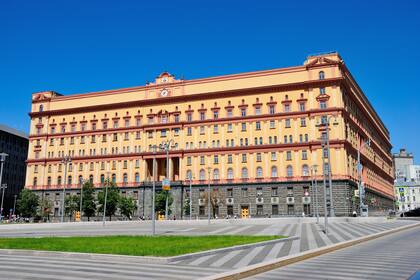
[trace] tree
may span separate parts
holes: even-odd
[[[23,189],[21,193],[19,195],[19,199],[17,200],[17,204],[16,208],[17,212],[23,217],[28,218],[33,217],[36,215],[38,206],[39,204],[39,198],[35,193],[28,189]]]
[[[88,180],[89,181],[84,182],[82,189],[83,195],[82,206],[82,210],[84,214],[84,215],[88,217],[88,221],[91,219],[89,218],[94,216],[96,212],[96,204],[94,194],[94,187],[92,183]]]
[[[49,221],[51,213],[52,213],[53,204],[51,200],[49,198],[45,197],[41,200],[41,201],[39,209],[39,216],[43,217],[41,218],[45,218]]]
[[[111,182],[110,183],[109,180],[105,183],[109,184],[107,192],[106,211],[105,215],[109,217],[110,221],[111,220],[117,210],[119,198],[120,197],[119,190],[115,184],[115,183]],[[105,190],[98,193],[99,210],[98,208],[99,213],[103,213],[104,207],[105,197]]]
[[[212,211],[213,218],[215,218],[217,213],[218,208],[223,204],[225,200],[225,195],[224,197],[223,193],[219,192],[218,189],[212,189],[210,193],[210,203]],[[208,192],[206,191],[200,194],[200,198],[204,200],[205,201],[205,205],[207,205],[208,201]]]
[[[159,191],[161,192],[157,192],[155,196],[155,204],[156,212],[159,214],[165,214],[166,204],[166,195],[168,195],[168,215],[170,215],[172,211],[171,210],[170,206],[171,206],[173,202],[173,198],[171,194],[167,191]]]
[[[131,220],[133,213],[137,208],[137,206],[134,201],[132,197],[130,197],[120,196],[119,203],[118,201],[118,206],[122,215]]]
[[[190,215],[190,198],[188,197],[186,197],[184,201],[184,207],[183,205],[184,210],[184,214],[186,215]]]
[[[70,195],[65,197],[65,215],[68,215],[70,219],[73,217],[76,211],[79,211],[80,203],[80,196],[78,195]]]

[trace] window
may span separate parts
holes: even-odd
[[[192,129],[193,128],[189,127],[187,129],[187,135],[190,136],[192,135]]]
[[[219,155],[214,155],[214,164],[218,164],[219,162],[219,160],[217,159],[219,159],[218,156]]]
[[[78,182],[79,186],[82,186],[83,184],[83,177],[80,175],[78,178]]]
[[[213,172],[213,180],[219,180],[219,169],[214,169]]]
[[[205,180],[205,170],[203,169],[201,169],[199,173],[199,179],[201,180]]]
[[[274,105],[270,105],[269,108],[269,113],[271,114],[275,114],[275,106]]]
[[[127,173],[124,173],[123,176],[123,184],[125,187],[128,183],[128,177]]]
[[[288,177],[292,177],[293,175],[293,167],[290,165],[288,165],[286,169],[286,176]]]
[[[242,167],[241,174],[241,178],[244,179],[248,178],[248,171],[246,167],[244,167],[243,169]]]
[[[85,136],[81,136],[81,144],[85,144]]]
[[[325,75],[324,71],[320,71],[319,74],[319,80],[321,80],[325,79]]]
[[[189,113],[187,115],[187,121],[190,121],[188,122],[192,121],[192,115],[193,114]]]
[[[246,110],[247,109],[243,108],[241,110],[241,116],[244,117],[246,116]]]
[[[200,134],[205,134],[205,127],[204,126],[200,126]]]
[[[232,132],[232,125],[230,122],[227,126],[227,132]]]
[[[136,172],[135,175],[135,183],[137,183],[137,185],[140,181],[140,177],[138,172]]]
[[[205,120],[205,112],[201,111],[203,112],[200,112],[200,120],[203,121]]]
[[[192,171],[191,170],[187,170],[186,177],[186,179],[191,180],[192,180]]]
[[[227,109],[227,117],[233,117],[233,112],[230,108],[228,111]]]
[[[213,128],[213,131],[216,135],[218,132],[218,126],[216,123]]]
[[[278,205],[274,204],[272,206],[272,215],[275,216],[273,215],[278,215],[279,213],[278,209]]]
[[[307,150],[302,150],[302,160],[307,160]]]
[[[286,145],[287,141],[288,138],[286,134],[284,137],[284,142]]]
[[[320,94],[322,95],[326,94],[326,91],[324,87],[323,87],[321,88],[320,89]]]
[[[284,107],[284,112],[290,112],[290,104],[285,104]]]
[[[276,166],[272,166],[271,169],[271,177],[274,178],[278,177],[277,168]]]
[[[73,145],[74,143],[74,137],[71,137],[70,140],[70,145]]]
[[[285,119],[285,126],[286,128],[290,128],[291,127],[290,120],[291,119]]]
[[[92,130],[96,130],[96,123],[92,123]]]
[[[286,160],[291,160],[292,158],[292,156],[291,151],[287,151],[286,154]]]
[[[327,107],[327,105],[325,101],[320,101],[319,103],[320,109],[326,109]]]
[[[306,142],[310,141],[308,139],[308,134],[305,134],[305,142]]]
[[[270,120],[270,129],[274,129],[275,127],[275,121],[274,120]]]
[[[263,205],[257,205],[257,211],[256,215],[259,216],[263,216]]]
[[[246,163],[247,161],[247,155],[246,154],[242,154],[242,163]]]
[[[306,118],[302,118],[301,117],[300,122],[301,127],[306,127]]]
[[[199,214],[200,216],[204,216],[205,214],[205,207],[203,206],[199,206]]]
[[[262,107],[258,106],[256,107],[255,108],[255,114],[257,115],[261,115],[261,108]]]
[[[248,188],[243,188],[242,187],[241,192],[242,197],[247,197],[248,195]]]
[[[219,115],[219,113],[216,109],[213,113],[213,117],[214,119],[218,119]]]
[[[116,174],[112,174],[112,179],[111,179],[114,184],[116,183]]]
[[[233,180],[233,169],[232,168],[228,168],[227,173],[227,179],[231,180],[232,178]]]
[[[256,130],[261,130],[261,124],[258,120],[256,123]]]
[[[299,109],[301,112],[305,111],[305,103],[301,102],[300,104],[299,102]]]
[[[232,164],[232,155],[229,154],[228,157],[228,161],[227,159],[228,163],[228,164]]]
[[[289,143],[293,143],[293,139],[292,135],[289,135]]]
[[[262,158],[261,155],[261,153],[257,153],[256,156],[256,160],[257,162],[261,162]]]
[[[241,131],[246,131],[246,123],[241,123]]]
[[[277,153],[275,152],[271,152],[271,159],[272,161],[276,161],[277,159]]]
[[[118,135],[119,134],[115,133],[113,135],[113,141],[118,141]]]
[[[72,176],[68,176],[68,180],[67,185],[70,186],[72,185]]]
[[[232,188],[228,188],[227,191],[227,197],[233,197],[233,189]]]
[[[306,164],[302,166],[302,176],[309,176],[309,171],[308,164],[307,166]]]
[[[37,178],[38,177],[34,177],[33,180],[33,185],[34,187],[37,186],[37,181],[38,183]]]
[[[161,137],[166,137],[166,129],[162,129],[161,132]]]
[[[204,165],[205,163],[205,157],[204,156],[200,156],[200,165]]]
[[[256,172],[257,179],[258,178],[262,178],[263,176],[263,171],[261,167],[257,167]]]
[[[118,121],[114,121],[113,124],[113,128],[118,128]]]

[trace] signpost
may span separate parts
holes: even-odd
[[[170,189],[170,180],[166,178],[164,180],[163,178],[162,185],[162,189],[166,191],[169,191]]]

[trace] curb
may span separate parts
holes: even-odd
[[[298,235],[293,237],[283,238],[265,241],[222,248],[204,251],[169,257],[140,256],[136,256],[112,254],[87,253],[79,252],[71,252],[49,251],[19,249],[0,249],[0,252],[7,254],[14,254],[18,253],[29,256],[50,256],[73,258],[81,257],[96,260],[115,260],[114,258],[128,262],[137,262],[161,264],[167,264],[172,262],[184,260],[222,253],[246,249],[263,246],[276,243],[299,239]]]
[[[413,225],[409,225],[373,234],[355,239],[327,246],[284,257],[257,264],[244,267],[234,270],[202,278],[204,280],[231,280],[242,279],[269,271],[298,262],[318,256],[365,242],[388,235],[420,226],[420,222]]]

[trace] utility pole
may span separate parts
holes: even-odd
[[[3,206],[4,194],[6,187],[7,189],[7,184],[2,184],[0,187],[2,190],[1,204],[0,209],[1,209],[0,214],[0,222],[3,218],[2,219],[3,215],[2,217],[3,210]]]
[[[61,223],[65,222],[64,221],[65,207],[65,191],[67,180],[67,165],[72,161],[70,156],[65,156],[62,160],[61,162],[64,164],[65,171],[64,176],[63,193],[62,207],[61,216]]]
[[[6,161],[6,157],[9,155],[5,153],[0,153],[0,186],[2,186],[2,180],[3,170],[4,162]],[[2,199],[0,213],[0,220],[2,219],[3,207],[3,196]],[[4,192],[4,189],[3,190]]]
[[[189,201],[190,199],[189,204],[189,219],[192,220],[192,173],[191,171],[189,178]]]
[[[364,205],[364,192],[362,188],[362,168],[360,156],[361,155],[361,151],[366,145],[369,146],[370,146],[371,142],[371,139],[368,139],[367,141],[361,144],[358,150],[357,157],[357,164],[358,176],[358,180],[359,200],[359,206],[360,216],[361,216],[363,211]]]
[[[107,199],[107,195],[108,185],[110,184],[110,180],[109,175],[110,171],[107,171],[107,180],[105,188],[104,206],[103,213],[103,227],[105,227],[106,217],[106,209]],[[109,165],[108,168],[109,170]]]
[[[325,144],[326,143],[322,142],[322,146],[323,154],[322,158],[323,168],[323,175],[324,193],[324,229],[326,236],[328,233],[328,217],[327,200],[327,195],[326,178],[326,174],[327,170],[325,168],[325,161],[324,152]]]
[[[156,150],[157,146],[153,144],[152,149],[153,154],[152,169],[152,211],[151,215],[152,219],[152,236],[156,235],[155,234],[155,193],[155,170],[156,154]]]
[[[211,200],[210,183],[210,179],[211,167],[208,167],[208,225],[210,225],[211,213],[210,215],[211,209],[210,200]]]
[[[171,148],[170,144],[174,141],[171,139],[166,142],[159,145],[160,149],[164,150],[166,153],[166,177],[169,181],[170,183],[170,173],[169,154],[169,149]],[[168,220],[168,200],[169,190],[166,191],[165,211],[165,220]]]

